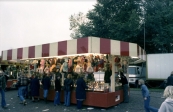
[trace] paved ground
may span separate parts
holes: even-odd
[[[56,106],[54,106],[52,101],[51,101],[47,104],[42,100],[39,102],[32,103],[30,99],[27,99],[28,104],[25,106],[24,106],[18,102],[20,102],[19,97],[17,97],[17,90],[11,90],[6,92],[6,101],[8,105],[8,109],[5,110],[0,107],[0,112],[80,112],[78,111],[85,112],[98,112],[102,111],[115,112],[144,112],[143,104],[143,100],[141,95],[141,91],[139,90],[131,90],[130,93],[130,102],[128,103],[122,103],[116,106],[106,109],[103,108],[91,107],[95,109],[90,110],[87,108],[90,108],[90,106],[84,106],[84,109],[80,110],[78,110],[76,109],[76,105],[71,105],[70,107],[66,107],[62,105]],[[163,90],[159,91],[155,91],[154,90],[150,91],[151,96],[151,100],[150,105],[155,107],[158,108],[159,108],[161,104],[164,100],[165,99],[161,98],[163,93]]]

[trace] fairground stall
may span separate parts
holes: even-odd
[[[7,84],[6,89],[16,89],[16,88],[15,86],[17,81],[18,75],[19,72],[21,67],[23,67],[28,68],[28,67],[27,63],[23,63],[15,61],[9,60],[3,60],[2,62],[2,58],[0,55],[0,69],[6,74],[5,77],[6,75]]]
[[[62,85],[63,87],[63,82],[66,77],[66,73],[71,73],[73,77],[75,83],[79,72],[85,74],[85,80],[89,88],[86,95],[86,100],[84,101],[84,105],[94,106],[107,108],[118,104],[123,101],[123,91],[121,85],[118,81],[118,77],[119,71],[123,71],[126,75],[127,79],[128,77],[127,68],[129,63],[136,61],[145,61],[145,56],[146,58],[145,52],[141,47],[134,43],[131,43],[114,40],[95,37],[85,37],[87,38],[82,38],[64,41],[33,46],[2,51],[2,60],[6,60],[29,61],[29,74],[32,71],[39,73],[39,77],[42,78],[42,74],[47,70],[52,73],[52,86],[49,91],[48,100],[54,100],[55,93],[54,88],[55,70],[59,69],[62,74]],[[71,103],[76,104],[75,91],[76,86],[74,82],[74,89],[72,92]],[[111,67],[112,73],[105,76],[105,72],[107,67]],[[68,67],[68,71],[63,71],[62,69],[65,64],[63,63],[67,63]],[[44,90],[40,89],[40,96],[41,98]],[[63,91],[62,89],[61,100],[63,103]]]

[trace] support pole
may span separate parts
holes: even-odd
[[[111,92],[115,92],[115,66],[114,57],[115,56],[111,55],[112,69],[111,83]]]

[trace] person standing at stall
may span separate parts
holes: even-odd
[[[173,86],[173,72],[172,70],[171,74],[167,79],[167,86]]]
[[[65,95],[64,100],[64,105],[66,106],[70,106],[71,95],[71,91],[73,87],[73,82],[71,74],[68,74],[67,77],[64,82],[64,94],[65,92],[64,97]]]
[[[89,88],[87,87],[85,82],[83,78],[85,76],[83,75],[79,75],[79,78],[77,80],[76,85],[77,83],[76,92],[76,97],[77,105],[77,109],[81,109],[82,108],[82,104],[83,102],[86,98],[86,90],[85,89]]]
[[[36,75],[36,74],[32,76],[33,78],[32,77],[30,85],[31,91],[32,101],[35,102],[34,96],[35,97],[37,97],[37,101],[39,101],[39,95],[40,85],[38,77]]]
[[[120,72],[120,82],[122,83],[123,91],[124,101],[122,102],[127,103],[129,102],[128,89],[129,88],[127,78],[125,77],[123,72]]]
[[[60,100],[61,90],[61,86],[60,75],[58,75],[57,77],[56,75],[55,84],[55,92],[56,92],[54,100],[54,106],[59,105],[60,105]]]
[[[25,73],[23,72],[25,71],[22,71],[21,75],[18,80],[17,83],[17,84],[19,88],[19,97],[22,102],[21,103],[21,104],[26,105],[27,103],[24,97],[26,93],[27,85],[28,87],[29,80]]]
[[[112,74],[112,69],[111,71],[110,66],[107,66],[107,68],[105,72],[104,79],[105,83],[109,83],[109,85],[111,81],[110,78]]]
[[[45,76],[42,81],[43,87],[43,95],[45,103],[47,103],[47,98],[49,89],[51,85],[51,83],[49,75],[51,73],[47,73],[46,75],[45,73]]]
[[[7,107],[5,99],[5,91],[4,91],[6,87],[6,80],[4,74],[2,70],[0,70],[0,87],[1,99],[2,97],[1,102],[1,107],[5,109],[7,109]]]
[[[144,101],[144,107],[146,112],[150,112],[150,110],[153,112],[158,112],[158,109],[150,106],[149,103],[150,105],[150,98],[149,91],[146,85],[145,84],[143,79],[140,79],[138,82],[138,83],[141,87],[142,94]]]

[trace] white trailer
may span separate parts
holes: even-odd
[[[147,84],[151,87],[156,87],[163,86],[163,82],[168,78],[173,70],[173,53],[165,53],[163,54],[149,54],[147,55],[147,59],[146,64],[144,63],[136,65],[131,65],[128,67],[129,79],[129,83],[132,84],[137,84],[137,82],[139,79],[143,79],[146,80]]]
[[[147,79],[150,80],[164,80],[168,78],[173,70],[173,53],[167,53],[165,54],[148,54],[147,57]]]

